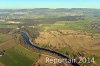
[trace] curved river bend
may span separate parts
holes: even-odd
[[[46,51],[57,55],[66,59],[71,59],[66,56],[62,54],[48,49],[39,47],[34,44],[33,45],[29,38],[26,34],[25,32],[21,32],[21,34],[26,42],[28,44],[30,44],[28,45],[32,48],[35,48],[39,50]],[[71,65],[76,66],[81,66],[75,62],[74,63],[70,63]]]

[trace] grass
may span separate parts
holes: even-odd
[[[0,25],[0,28],[17,28],[19,26],[15,25]]]
[[[12,38],[12,36],[7,34],[4,34],[0,33],[0,43],[3,42],[4,42]]]
[[[90,66],[90,63],[87,62],[91,62],[95,61],[96,63],[96,65],[94,66],[98,65],[99,66],[100,64],[100,57],[99,57],[92,55],[87,55],[86,58],[88,58],[89,56],[90,60],[87,60],[86,63],[80,63],[82,65],[86,66]],[[74,54],[75,56],[75,52],[73,52],[70,48],[63,47],[65,48],[60,48],[58,51],[61,53],[66,54],[66,52],[69,53],[70,56],[68,57],[73,58]],[[93,59],[94,57],[94,61]],[[84,62],[84,60],[82,61]]]
[[[5,21],[6,22],[0,22],[0,28],[17,28],[19,26],[17,25],[9,24]]]
[[[35,60],[37,59],[38,55],[37,53],[36,55],[36,53],[32,51],[27,49],[20,45],[19,45],[15,47],[15,50],[23,55],[24,55],[28,58],[34,61]]]
[[[5,20],[4,22],[0,21],[0,24],[7,24],[7,22]]]
[[[100,57],[95,57],[95,59],[98,65],[100,65]]]
[[[71,51],[69,49],[69,48],[64,47],[62,48],[61,48],[57,51],[64,53]]]
[[[67,47],[63,47],[59,49],[58,52],[65,54],[71,55],[68,57],[74,57],[72,56],[76,54],[75,53],[71,48]]]
[[[100,33],[100,30],[96,29],[91,29],[88,27],[92,22],[88,20],[81,20],[78,22],[68,23],[64,21],[59,21],[53,24],[43,24],[41,28],[42,28],[46,31],[55,30],[78,30],[85,31],[93,33]]]
[[[4,56],[0,57],[0,62],[4,63],[6,66],[32,66],[33,63],[37,60],[38,56],[39,55],[34,52],[27,49],[20,45],[18,45],[14,47],[6,50],[6,54]]]
[[[100,57],[94,56],[95,55],[90,55],[85,58],[88,58],[89,56],[90,59],[86,61],[92,62],[96,62],[94,64],[96,63],[97,64],[93,66],[99,66],[100,64]],[[86,63],[88,62],[84,63],[80,63],[83,64],[85,66],[90,66],[91,63]],[[94,57],[94,61],[93,59]]]

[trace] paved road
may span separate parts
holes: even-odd
[[[26,42],[28,45],[29,43],[29,45],[31,48],[35,48],[39,50],[46,51],[57,55],[66,59],[71,59],[66,56],[62,54],[48,49],[39,47],[34,44],[33,45],[29,38],[26,34],[25,32],[21,32],[21,34]],[[74,62],[72,63],[71,64],[71,65],[76,66],[80,66],[78,63]]]

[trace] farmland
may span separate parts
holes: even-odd
[[[4,56],[0,56],[0,65],[11,66],[35,66],[42,65],[44,66],[49,65],[44,62],[45,56],[42,56],[42,54],[38,52],[34,51],[34,49],[30,49],[30,48],[25,42],[25,41],[20,34],[21,31],[24,31],[29,37],[31,41],[32,42],[36,44],[37,46],[49,49],[63,54],[69,57],[75,57],[76,59],[80,57],[94,57],[95,59],[95,63],[93,64],[87,64],[89,63],[84,64],[83,65],[88,66],[92,65],[95,66],[99,66],[100,60],[100,14],[99,16],[100,9],[78,9],[56,9],[40,9],[36,8],[38,9],[19,9],[11,10],[13,9],[3,10],[5,12],[0,11],[0,51],[1,53],[4,52]],[[55,56],[52,54],[44,52],[45,53],[48,55],[50,55]],[[82,64],[79,65],[83,66],[82,65]],[[58,65],[53,65],[56,66]],[[7,15],[6,13],[7,11]],[[51,63],[50,65],[52,65]]]

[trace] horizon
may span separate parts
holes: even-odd
[[[67,0],[33,0],[35,1],[31,0],[4,0],[0,1],[0,9],[27,9],[42,8],[49,8],[53,9],[60,8],[94,8],[92,9],[96,8],[94,9],[100,9],[100,0],[69,0],[71,1]]]
[[[9,8],[7,9],[0,9],[1,10],[14,10],[27,9],[100,9],[100,8]]]

